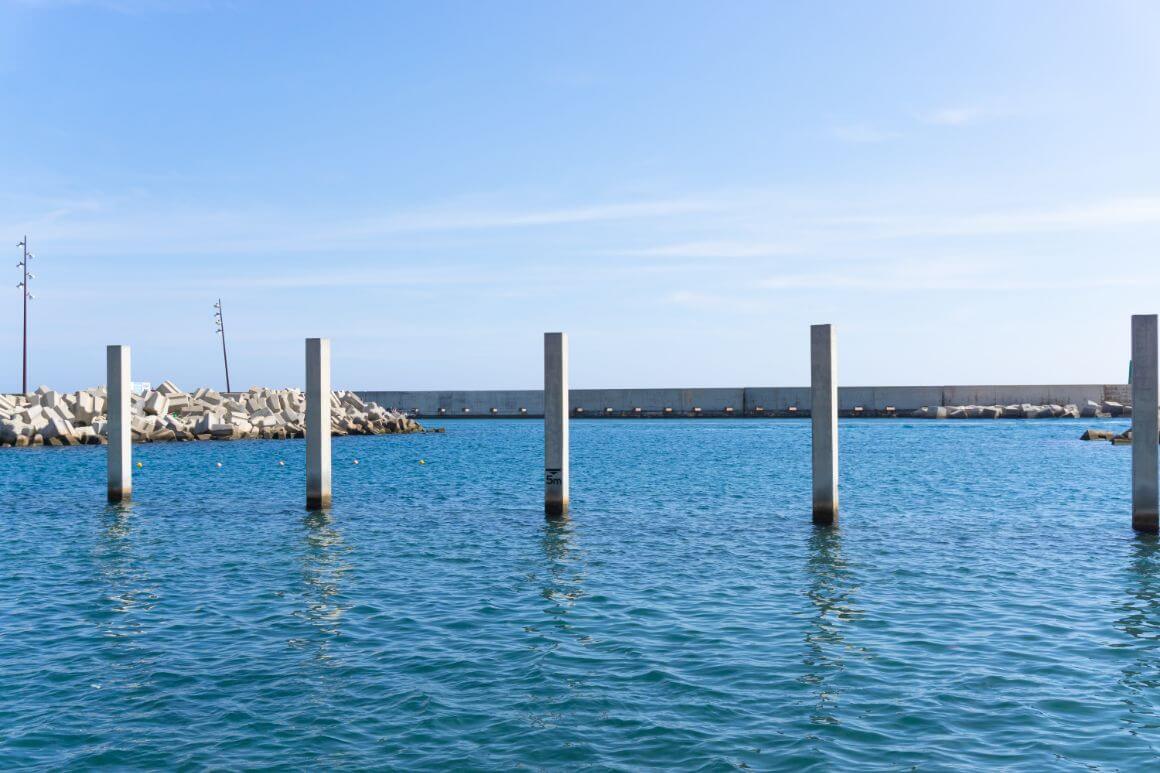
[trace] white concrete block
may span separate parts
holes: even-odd
[[[168,411],[169,406],[166,395],[158,391],[152,391],[146,397],[144,404],[144,412],[148,415],[165,415]]]

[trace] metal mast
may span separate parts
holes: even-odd
[[[226,392],[231,392],[226,340],[221,300],[220,297],[214,306],[215,310],[215,320],[217,327],[217,332],[221,337],[226,384]]]
[[[28,302],[34,298],[30,291],[29,280],[36,277],[30,272],[29,261],[36,256],[28,252],[28,238],[25,234],[23,240],[16,245],[22,249],[22,258],[18,265],[22,270],[22,280],[17,286],[22,289],[23,303],[23,341],[22,364],[22,394],[28,394]]]

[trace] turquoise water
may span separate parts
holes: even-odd
[[[327,515],[303,512],[302,442],[256,441],[138,446],[135,502],[121,509],[104,505],[104,449],[89,447],[0,451],[0,768],[253,767],[827,769],[871,768],[1154,769],[1160,758],[1160,561],[1156,539],[1135,536],[1129,527],[1129,448],[1076,440],[1090,421],[966,422],[851,421],[842,423],[841,528],[823,531],[810,526],[807,422],[806,421],[578,421],[573,426],[573,517],[557,524],[541,516],[541,423],[534,421],[450,421],[446,434],[335,439],[335,505]]]

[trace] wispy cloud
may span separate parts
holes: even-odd
[[[37,9],[72,8],[93,8],[123,14],[138,14],[158,12],[185,12],[201,10],[223,5],[215,0],[13,0],[16,4]]]
[[[667,303],[693,309],[711,311],[725,311],[745,313],[760,313],[770,310],[773,300],[743,296],[733,293],[709,293],[701,291],[680,290],[669,294],[663,299]]]
[[[859,144],[870,144],[887,142],[898,139],[902,136],[899,132],[883,129],[867,124],[860,123],[831,127],[829,133],[831,137],[841,142]]]
[[[114,248],[118,254],[135,253],[178,254],[192,252],[213,253],[284,252],[380,248],[389,237],[412,234],[445,234],[542,228],[626,221],[649,221],[710,212],[728,206],[722,201],[705,198],[675,198],[594,204],[555,208],[447,206],[390,211],[353,217],[332,218],[299,212],[210,210],[177,212],[144,207],[134,201],[84,202],[50,205],[27,217],[0,224],[0,230],[21,233],[28,229],[59,243],[82,246],[86,252],[97,254]]]
[[[931,256],[924,260],[882,261],[863,266],[844,266],[838,271],[792,273],[760,280],[756,286],[769,290],[840,290],[844,289],[886,291],[982,291],[1073,290],[1131,286],[1139,283],[1127,277],[1062,276],[1054,272],[1020,269],[1017,260],[1009,261],[1005,268],[996,261],[975,256]]]
[[[918,117],[924,123],[939,126],[960,126],[976,122],[985,117],[985,112],[979,108],[966,106],[945,107],[920,113]]]
[[[613,251],[605,251],[601,254],[614,254],[631,257],[670,258],[730,259],[765,257],[792,254],[797,248],[791,245],[766,242],[724,241],[694,241],[639,248],[624,249]]]
[[[961,214],[925,213],[841,216],[827,221],[836,226],[853,226],[861,228],[863,236],[879,239],[943,236],[978,236],[1009,235],[1028,233],[1067,232],[1134,226],[1160,225],[1160,197],[1124,197],[1082,204],[1064,205],[1048,209],[1013,211],[985,211]]]
[[[472,210],[442,209],[409,211],[361,221],[361,227],[373,232],[386,233],[417,231],[444,231],[517,228],[633,219],[660,218],[712,210],[721,207],[720,203],[702,199],[667,199],[660,200],[535,210]]]

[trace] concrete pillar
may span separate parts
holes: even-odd
[[[836,340],[833,328],[830,324],[811,325],[811,409],[813,522],[819,525],[833,525],[838,521],[838,396],[836,372]]]
[[[1160,491],[1158,483],[1158,356],[1157,315],[1133,315],[1131,319],[1132,373],[1132,527],[1141,532],[1157,533]]]
[[[567,513],[569,505],[569,416],[567,335],[563,333],[544,333],[544,376],[545,510],[548,516],[561,516]]]
[[[107,348],[107,489],[109,502],[119,502],[131,499],[132,489],[132,463],[130,346],[110,344]]]
[[[311,338],[306,340],[306,413],[305,417],[307,504],[307,509],[321,509],[330,507],[332,494],[331,431],[331,415],[330,344],[329,339]]]

